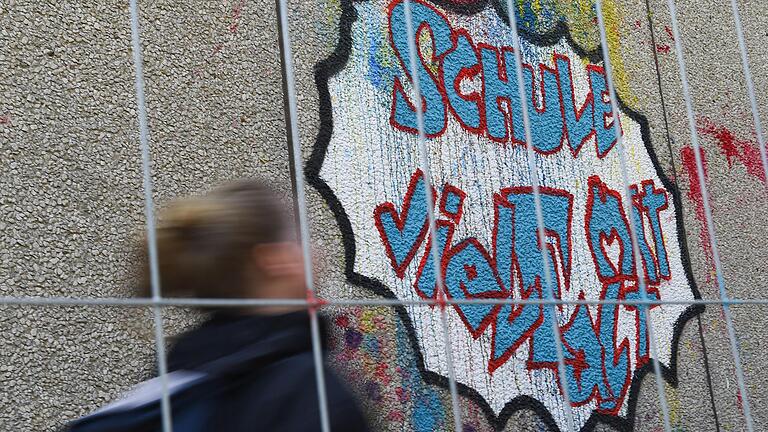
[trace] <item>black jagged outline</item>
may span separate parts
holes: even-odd
[[[394,293],[379,280],[354,272],[356,245],[351,223],[343,207],[331,188],[319,175],[333,131],[332,105],[328,85],[330,79],[345,67],[351,53],[352,40],[351,27],[358,17],[354,4],[368,0],[341,0],[341,15],[339,21],[339,39],[333,53],[315,66],[314,77],[319,95],[319,109],[320,127],[310,156],[305,165],[304,173],[308,183],[320,193],[332,212],[341,231],[345,255],[345,276],[349,282],[370,290],[376,295],[390,299],[397,299]],[[682,264],[695,299],[702,299],[693,277],[688,246],[683,236],[685,232],[683,224],[682,203],[679,189],[662,171],[656,154],[651,142],[651,135],[648,121],[644,116],[630,108],[617,96],[618,105],[623,113],[640,125],[642,139],[659,178],[664,186],[672,195],[675,208],[678,239]],[[538,400],[528,395],[521,395],[507,402],[497,416],[484,397],[471,387],[456,381],[459,394],[470,399],[480,407],[495,430],[503,429],[513,414],[522,410],[533,410],[551,431],[560,431],[549,410]],[[645,374],[653,373],[653,363],[650,357],[648,363],[634,371],[627,397],[627,417],[602,414],[593,410],[588,420],[581,428],[582,432],[592,431],[599,424],[609,425],[622,431],[632,431],[634,427],[639,391]],[[603,56],[599,48],[591,50],[582,48],[573,39],[567,24],[561,20],[545,33],[532,33],[522,28],[519,34],[535,46],[552,46],[564,38],[577,55],[595,64],[602,63]],[[679,341],[686,323],[705,309],[703,305],[690,305],[679,317],[674,325],[669,367],[659,362],[663,378],[674,387],[678,387],[678,355]],[[411,318],[402,304],[393,308],[404,325],[422,377],[427,384],[448,388],[448,378],[426,369],[423,357]],[[502,21],[509,26],[509,19],[501,5],[501,0],[482,0],[472,4],[458,4],[448,0],[429,0],[440,8],[463,15],[472,15],[492,6]]]

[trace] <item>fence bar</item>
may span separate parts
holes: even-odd
[[[420,164],[424,177],[426,188],[425,198],[428,214],[430,243],[432,246],[430,251],[437,287],[437,296],[440,307],[440,318],[448,371],[449,389],[451,397],[454,425],[454,431],[459,432],[463,431],[458,393],[456,384],[452,345],[449,333],[445,303],[447,296],[445,290],[438,248],[437,232],[434,211],[434,204],[431,189],[433,185],[424,129],[424,118],[419,79],[418,73],[412,73],[412,79],[416,100],[415,106],[416,110]],[[411,0],[404,0],[404,11],[409,53],[409,59],[411,70],[416,71],[418,62],[418,47],[416,39],[418,35],[413,26],[411,4]]]
[[[623,136],[620,124],[620,112],[618,108],[612,69],[601,0],[596,0],[596,12],[601,42],[606,79],[612,110],[612,123],[615,134],[624,191],[624,207],[629,213],[629,227],[634,259],[635,270],[639,284],[639,292],[642,299],[647,301],[647,285],[645,279],[637,235],[637,230],[643,227],[636,227],[633,211],[635,207],[631,197],[626,158],[623,142]],[[663,424],[666,432],[671,432],[671,426],[668,403],[664,389],[664,383],[658,358],[659,356],[650,310],[645,304],[641,308],[646,319],[649,342],[649,350],[655,375],[655,382],[658,396],[661,404]]]
[[[696,164],[698,180],[700,185],[703,198],[703,206],[719,292],[720,297],[723,301],[722,305],[732,353],[743,412],[746,422],[748,432],[754,431],[753,421],[745,383],[738,343],[729,306],[725,301],[728,297],[724,278],[709,199],[709,195],[700,152],[700,147],[696,128],[695,117],[687,74],[683,50],[674,0],[667,0],[671,21],[672,32],[674,37],[675,48],[682,88],[683,97],[686,105],[686,111],[691,141],[693,147]]]
[[[743,28],[740,17],[738,6],[735,0],[730,0],[740,52],[748,93],[760,153],[762,165],[764,172],[766,189],[768,186],[768,156],[766,153],[766,146],[761,123],[760,115],[756,98],[754,84],[749,63],[749,60],[744,37]]]
[[[129,0],[139,136],[142,159],[144,205],[152,297],[145,298],[0,297],[0,306],[111,306],[152,308],[156,353],[162,392],[161,405],[163,432],[172,432],[173,425],[167,377],[167,364],[162,307],[193,307],[294,306],[307,308],[310,318],[321,425],[323,432],[330,432],[330,427],[318,317],[319,307],[340,306],[379,307],[402,306],[440,306],[442,336],[445,344],[449,386],[455,431],[463,431],[446,305],[478,304],[548,305],[554,317],[552,328],[558,360],[559,379],[565,402],[565,415],[569,430],[575,430],[556,306],[571,305],[635,305],[642,309],[648,324],[649,346],[666,431],[671,431],[670,418],[658,356],[658,349],[649,307],[660,305],[720,305],[723,309],[747,431],[753,432],[754,428],[737,338],[730,309],[731,305],[768,306],[768,299],[730,299],[727,294],[695,122],[695,118],[674,0],[667,0],[691,139],[696,162],[698,180],[702,190],[704,210],[719,292],[719,299],[653,300],[648,298],[646,282],[643,277],[638,277],[641,300],[564,300],[555,298],[550,269],[551,261],[545,247],[541,249],[547,289],[545,299],[450,299],[446,294],[437,244],[433,196],[429,191],[432,179],[425,133],[422,103],[415,103],[418,128],[418,145],[421,167],[428,190],[426,197],[432,248],[430,252],[435,271],[437,290],[437,300],[358,299],[316,300],[314,288],[308,215],[303,174],[303,163],[297,119],[297,100],[290,37],[287,0],[277,0],[288,113],[287,120],[290,133],[299,226],[308,294],[306,299],[244,299],[162,298],[159,272],[151,166],[138,0]],[[517,73],[518,93],[521,101],[528,163],[532,185],[540,245],[547,244],[536,163],[522,70],[523,63],[513,0],[506,0],[508,18],[512,33]],[[596,9],[607,82],[609,92],[624,187],[625,208],[632,209],[627,166],[619,120],[619,113],[601,0],[596,0]],[[758,142],[764,175],[768,180],[768,156],[737,1],[730,0],[750,104]],[[417,34],[413,26],[410,0],[404,0],[410,66],[415,70],[418,60]],[[634,217],[630,216],[629,225],[637,275],[643,275]],[[421,96],[418,74],[412,74],[413,87],[418,100]]]
[[[43,307],[54,306],[74,307],[103,306],[138,307],[154,306],[165,307],[190,307],[213,308],[276,306],[314,307],[357,306],[383,307],[396,306],[436,306],[441,303],[437,300],[412,299],[404,300],[380,298],[366,299],[309,300],[297,299],[261,299],[245,298],[241,299],[197,298],[164,298],[157,300],[150,298],[109,298],[37,297],[0,297],[0,306],[39,306]],[[707,299],[676,300],[608,299],[582,299],[572,300],[550,299],[518,299],[510,298],[500,299],[496,298],[456,299],[449,298],[442,301],[448,305],[506,305],[621,305],[630,306],[645,305],[652,306],[675,305],[731,305],[768,306],[768,299],[729,299],[725,300]]]
[[[282,47],[282,58],[285,75],[285,88],[287,92],[288,108],[287,122],[290,130],[291,139],[297,207],[307,294],[308,310],[310,317],[312,344],[320,414],[322,432],[330,432],[330,428],[320,333],[315,298],[315,291],[313,279],[312,258],[306,200],[302,152],[300,142],[300,136],[296,122],[298,118],[294,68],[293,67],[287,0],[278,0],[279,23]]]
[[[154,219],[154,209],[151,173],[151,165],[146,105],[144,90],[143,61],[139,20],[138,0],[130,0],[130,7],[132,47],[135,71],[135,82],[140,144],[142,155],[143,183],[150,278],[152,297],[153,301],[159,301],[161,297],[156,234]],[[162,394],[161,405],[163,432],[172,432],[172,421],[167,378],[167,369],[162,310],[159,305],[152,305],[157,359]]]
[[[532,143],[532,136],[527,101],[532,96],[526,90],[522,71],[523,65],[517,22],[512,0],[507,0],[506,4],[509,23],[512,33],[514,55],[515,59],[518,94],[521,106],[526,145],[527,161],[534,198],[534,202],[538,239],[540,247],[545,287],[546,298],[555,299],[552,277],[550,270],[551,263],[546,241],[547,237],[544,225],[544,219],[541,200],[539,180],[536,163],[536,157]],[[551,324],[558,365],[558,377],[565,404],[564,411],[568,431],[576,431],[572,410],[567,373],[563,351],[558,311],[556,305],[550,303],[549,307],[553,318]]]

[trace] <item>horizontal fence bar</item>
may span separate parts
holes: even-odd
[[[396,306],[400,305],[417,306],[437,306],[440,302],[433,300],[413,299],[409,300],[387,299],[345,299],[308,301],[304,299],[267,299],[163,298],[159,299],[145,298],[79,298],[57,297],[0,297],[0,305],[19,306],[112,306],[141,307],[148,306],[229,308],[251,306],[293,306],[307,308],[316,308],[338,306]],[[443,303],[454,305],[477,305],[500,304],[529,305],[622,305],[630,306],[641,305],[653,306],[674,305],[768,305],[768,299],[725,299],[657,300],[645,299],[622,300],[616,299],[593,300],[587,299],[572,300],[552,299],[523,299],[501,298],[489,299],[480,298],[476,299],[445,299]]]

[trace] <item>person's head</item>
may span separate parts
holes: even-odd
[[[291,237],[293,225],[283,203],[265,183],[255,180],[242,180],[215,189],[203,196],[176,200],[160,213],[156,234],[161,292],[164,297],[230,298],[302,298],[306,295],[301,247]],[[149,265],[145,264],[141,288],[145,296],[151,292]],[[147,257],[147,242],[143,241],[143,256]]]

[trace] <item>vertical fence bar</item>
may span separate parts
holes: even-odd
[[[516,15],[513,8],[513,0],[506,0],[507,13],[512,34],[518,92],[521,106],[526,144],[527,159],[531,182],[534,194],[534,202],[537,225],[538,240],[540,245],[542,262],[545,275],[546,295],[548,299],[555,299],[550,267],[551,263],[546,244],[546,237],[540,191],[539,179],[536,164],[536,157],[532,143],[532,134],[529,117],[527,99],[531,97],[526,91],[522,73],[523,65]],[[576,431],[575,427],[568,385],[567,373],[564,357],[557,305],[548,305],[553,316],[552,329],[558,364],[558,376],[565,404],[564,411],[567,426],[569,431]]]
[[[761,124],[760,115],[756,98],[754,84],[749,63],[749,60],[738,6],[735,0],[730,0],[734,21],[736,33],[739,45],[743,71],[744,71],[752,115],[759,147],[762,165],[766,181],[765,185],[768,190],[768,156],[766,153],[766,145]]]
[[[645,279],[637,235],[638,227],[635,226],[635,219],[633,213],[634,205],[632,201],[622,134],[618,107],[608,44],[601,0],[596,0],[596,12],[600,34],[601,45],[604,63],[606,79],[612,110],[613,125],[619,154],[620,167],[624,189],[624,207],[629,213],[629,225],[635,270],[639,284],[640,299],[647,300],[647,283]],[[662,417],[665,431],[671,432],[671,426],[668,403],[664,389],[664,380],[658,358],[658,350],[649,305],[638,305],[642,310],[647,324],[649,343],[649,349],[653,367],[656,376],[655,383],[662,411]]]
[[[300,233],[308,301],[316,303],[313,275],[309,225],[307,211],[302,153],[298,128],[296,122],[298,118],[297,109],[297,99],[295,85],[295,75],[293,66],[287,0],[279,0],[278,5],[280,40],[282,44],[282,58],[285,77],[285,85],[288,109],[287,118],[292,150],[294,179]],[[312,344],[320,414],[322,432],[330,432],[330,425],[327,400],[321,342],[316,304],[309,307]]]
[[[696,128],[695,115],[691,97],[680,33],[678,23],[676,8],[674,0],[667,0],[678,65],[679,75],[681,80],[683,97],[684,98],[691,142],[693,147],[697,171],[697,176],[701,189],[705,218],[716,275],[720,299],[722,304],[735,370],[740,398],[748,432],[754,431],[753,421],[745,383],[738,342],[733,323],[730,307],[727,303],[728,299],[712,215],[707,184],[700,152],[701,151]]]
[[[452,345],[449,333],[445,303],[446,296],[438,247],[433,197],[431,192],[432,180],[428,151],[426,145],[426,136],[424,130],[424,118],[418,73],[413,73],[412,78],[414,90],[417,100],[415,104],[416,110],[418,137],[418,145],[421,168],[424,174],[425,186],[427,190],[425,196],[428,213],[430,242],[432,246],[430,252],[435,274],[440,311],[441,326],[445,349],[448,370],[449,388],[451,399],[455,432],[461,432],[463,428],[454,366]],[[409,59],[411,70],[417,71],[418,53],[418,47],[416,39],[418,35],[413,26],[411,4],[410,0],[403,0],[409,55]]]
[[[151,164],[146,105],[144,90],[143,63],[139,18],[138,0],[130,0],[129,4],[131,21],[132,48],[135,71],[135,77],[136,97],[140,142],[142,157],[143,183],[145,207],[146,228],[151,289],[153,302],[161,301],[161,292],[157,251],[157,244],[154,215],[154,208],[151,172]],[[162,394],[161,403],[162,423],[164,432],[172,432],[172,423],[169,390],[168,392],[167,369],[164,332],[161,306],[157,303],[152,306],[153,314],[157,360]]]

